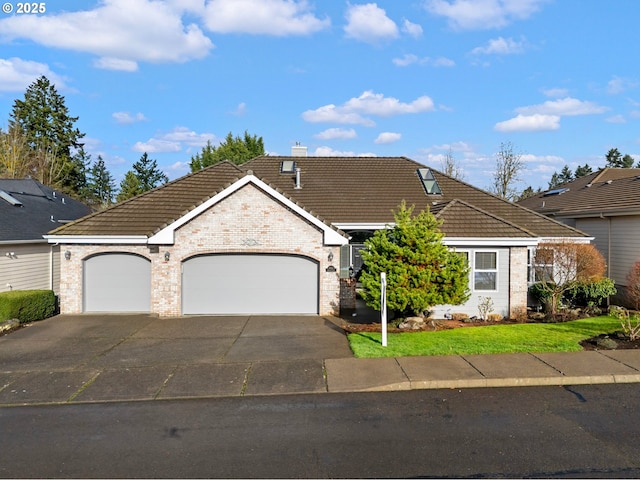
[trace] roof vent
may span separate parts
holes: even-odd
[[[608,180],[607,179],[606,184],[611,184],[612,182],[612,180]]]
[[[299,142],[296,142],[296,145],[292,147],[291,152],[291,156],[296,157],[306,157],[307,155],[307,147],[305,146],[301,146]]]
[[[418,168],[418,175],[422,182],[424,187],[427,194],[432,195],[441,195],[442,192],[433,174],[430,169],[426,168]]]
[[[9,203],[14,206],[22,206],[22,202],[21,202],[17,199],[8,193],[3,190],[0,190],[0,197]]]
[[[301,181],[301,170],[300,168],[296,168],[295,171],[295,189],[300,189],[302,188]]]

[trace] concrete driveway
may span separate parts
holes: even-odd
[[[217,396],[280,393],[285,389],[297,393],[325,391],[324,359],[353,357],[345,335],[339,326],[340,320],[332,317],[303,316],[201,316],[170,318],[160,318],[147,315],[58,315],[0,337],[0,404],[141,399],[189,396]]]

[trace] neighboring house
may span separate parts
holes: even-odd
[[[51,289],[57,292],[60,273],[60,246],[53,244],[49,244],[43,235],[60,225],[77,219],[90,213],[91,208],[32,179],[0,179],[0,291],[35,289]]]
[[[492,297],[496,312],[514,317],[525,315],[527,304],[527,279],[529,250],[544,240],[567,238],[584,243],[591,240],[586,234],[403,157],[284,157],[261,156],[239,166],[224,162],[193,173],[106,210],[59,228],[48,235],[49,242],[62,244],[63,264],[61,282],[61,310],[66,313],[128,311],[152,312],[166,317],[187,314],[338,314],[341,286],[349,283],[349,266],[358,260],[349,239],[356,244],[393,221],[393,212],[403,200],[419,209],[429,208],[442,222],[446,245],[466,253],[470,266],[470,301],[462,306],[437,306],[436,315],[443,316],[448,310],[476,315],[479,297]]]
[[[608,267],[608,276],[615,282],[618,289],[618,295],[612,300],[617,303],[624,303],[624,294],[627,274],[634,263],[640,259],[640,168],[605,168],[599,171],[577,179],[553,189],[522,200],[519,204],[585,232],[594,238],[594,244],[604,256]]]

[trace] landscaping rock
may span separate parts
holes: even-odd
[[[603,337],[605,338],[598,338],[596,342],[596,347],[605,350],[614,350],[616,349],[618,345],[616,341],[608,337]]]
[[[6,321],[1,323],[0,324],[0,333],[13,330],[18,328],[20,325],[20,321],[17,319],[10,319]]]
[[[402,329],[415,330],[422,330],[425,326],[425,319],[422,317],[407,317],[404,321],[399,324],[398,328]]]

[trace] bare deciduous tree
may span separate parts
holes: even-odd
[[[7,178],[23,178],[29,174],[28,156],[28,152],[26,139],[22,131],[17,126],[10,126],[7,132],[0,130],[0,176]]]
[[[448,151],[444,157],[441,161],[442,172],[447,175],[453,178],[460,180],[464,180],[464,173],[463,169],[459,163],[453,155],[453,151],[450,147]]]
[[[524,168],[524,164],[521,158],[521,154],[516,152],[511,142],[507,142],[500,145],[500,149],[496,155],[496,170],[494,171],[493,184],[491,188],[491,192],[500,197],[510,201],[514,201],[518,198],[519,194],[516,184],[521,180],[520,175]]]

